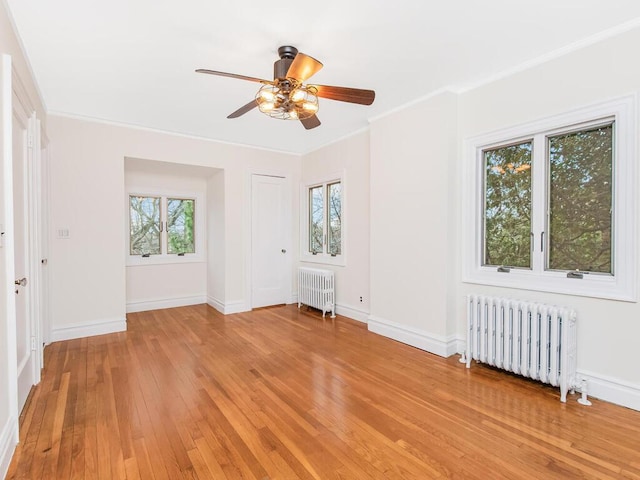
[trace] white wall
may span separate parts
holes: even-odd
[[[245,267],[248,261],[245,246],[249,239],[245,219],[245,204],[249,194],[246,180],[252,171],[264,169],[286,173],[299,182],[300,162],[299,156],[220,143],[58,116],[49,116],[52,164],[51,199],[52,226],[69,228],[70,239],[54,239],[50,247],[50,265],[54,280],[51,290],[54,340],[124,329],[126,300],[125,241],[122,228],[126,223],[123,201],[125,194],[124,161],[126,157],[224,169],[224,203],[225,243],[224,247],[225,303],[233,302],[236,310],[246,309]],[[225,311],[227,305],[216,305]]]
[[[18,438],[17,383],[16,377],[15,310],[9,303],[13,302],[12,285],[14,279],[12,274],[13,268],[9,268],[13,263],[12,248],[8,248],[13,234],[4,206],[10,209],[10,204],[5,203],[11,196],[11,191],[2,183],[1,195],[3,199],[0,211],[0,223],[4,226],[6,247],[0,248],[0,285],[1,298],[0,303],[0,477],[4,477]],[[6,180],[10,182],[11,177],[5,170],[12,157],[11,142],[12,95],[10,78],[13,70],[14,82],[13,87],[23,105],[32,105],[37,116],[41,121],[42,132],[46,131],[45,109],[25,58],[22,52],[3,2],[0,5],[0,58],[3,63],[0,73],[5,80],[0,80],[1,93],[0,98],[0,170],[0,182]],[[8,303],[6,293],[9,293],[11,299]]]
[[[365,131],[306,155],[302,160],[302,183],[315,181],[338,172],[345,174],[344,206],[345,204],[345,252],[346,262],[344,266],[321,265],[301,262],[306,266],[326,268],[335,271],[336,291],[336,309],[339,314],[363,321],[367,320],[370,305],[369,282],[369,147],[369,132]],[[296,244],[300,244],[301,240],[297,239]],[[300,245],[301,250],[305,247]]]
[[[372,122],[370,134],[371,144],[371,313],[369,326],[371,330],[441,355],[450,355],[456,351],[455,324],[455,312],[451,310],[450,298],[454,291],[453,264],[457,253],[450,223],[456,221],[452,216],[450,183],[451,172],[457,157],[456,129],[457,113],[457,97],[451,93],[442,93],[398,112],[392,113]]]

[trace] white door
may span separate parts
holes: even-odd
[[[252,175],[252,308],[254,308],[287,303],[291,286],[291,256],[289,244],[291,235],[290,220],[290,207],[287,180],[283,177],[260,175]]]
[[[27,146],[27,128],[14,115],[13,128],[13,167],[14,253],[15,275],[16,335],[18,387],[18,410],[21,411],[32,386],[36,383],[35,337],[29,309],[31,288],[29,270],[29,217],[27,181],[28,177],[27,161],[28,157]]]
[[[10,146],[12,139],[12,129],[11,60],[8,55],[0,55],[0,215],[0,373],[0,414],[7,414],[15,418],[15,425],[17,433],[18,410],[17,406],[16,359],[15,300],[14,283],[13,218],[13,182],[12,169],[13,157]],[[10,440],[17,444],[17,434]],[[7,446],[10,439],[5,437]]]

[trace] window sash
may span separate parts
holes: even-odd
[[[532,225],[532,176],[531,172],[533,145],[533,139],[522,142],[504,145],[483,150],[482,155],[484,164],[483,253],[483,266],[503,266],[513,268],[532,268],[532,241],[531,237]]]
[[[548,232],[544,260],[545,269],[552,271],[570,271],[575,270],[597,274],[613,275],[615,235],[613,220],[615,215],[614,194],[614,163],[615,123],[612,121],[605,124],[592,126],[578,130],[573,129],[546,137],[546,165],[548,169],[547,179],[546,230]],[[594,148],[585,149],[583,145],[567,145],[566,154],[554,148],[554,142],[564,139],[578,138],[580,134],[583,138],[590,137],[585,142],[595,143]],[[572,191],[558,191],[564,188],[559,179],[554,177],[563,173],[560,165],[567,162],[565,183],[572,182],[576,184]],[[560,237],[554,231],[562,228],[568,231],[569,240],[565,237]],[[584,252],[600,248],[599,255],[588,258]],[[584,171],[575,173],[581,166]],[[591,161],[589,166],[582,164]]]
[[[186,198],[177,198],[167,197],[166,201],[167,205],[166,236],[166,249],[168,254],[174,254],[183,255],[187,253],[195,253],[195,200]]]
[[[342,190],[341,182],[334,182],[327,185],[327,223],[328,236],[327,241],[327,253],[333,256],[340,255],[342,252]]]
[[[130,255],[156,255],[161,254],[161,232],[162,228],[161,221],[162,210],[161,197],[129,195],[130,244]]]
[[[324,253],[324,240],[325,236],[324,225],[324,219],[325,205],[323,191],[323,185],[309,188],[309,211],[308,222],[309,228],[308,232],[309,242],[308,248],[310,253],[315,254]]]

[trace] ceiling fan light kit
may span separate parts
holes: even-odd
[[[319,108],[318,104],[317,91],[313,86],[303,86],[305,85],[292,86],[290,82],[285,81],[275,85],[264,84],[260,89],[256,95],[256,100],[259,110],[270,117],[288,120],[300,120],[308,118],[316,114]]]
[[[262,83],[262,87],[258,91],[252,101],[230,114],[227,118],[236,118],[246,113],[256,107],[263,113],[272,118],[287,120],[300,120],[305,129],[311,129],[320,125],[320,121],[316,115],[319,109],[318,97],[364,105],[371,105],[375,98],[375,91],[344,87],[313,85],[303,83],[322,68],[323,64],[314,58],[299,52],[294,46],[283,46],[278,49],[280,59],[274,63],[274,81],[205,69],[199,69],[195,72],[228,77]]]

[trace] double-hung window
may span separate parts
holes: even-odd
[[[612,102],[468,141],[467,193],[465,280],[469,282],[597,297],[635,300],[635,263],[634,166],[633,99],[626,98]]]
[[[344,264],[344,182],[342,176],[336,176],[328,180],[304,185],[301,194],[303,199],[302,208],[303,215],[302,228],[302,260],[320,263]]]
[[[139,257],[144,259],[152,257],[171,258],[188,256],[192,257],[197,253],[196,230],[196,198],[181,198],[168,196],[140,195],[129,194],[129,256],[134,257]]]

